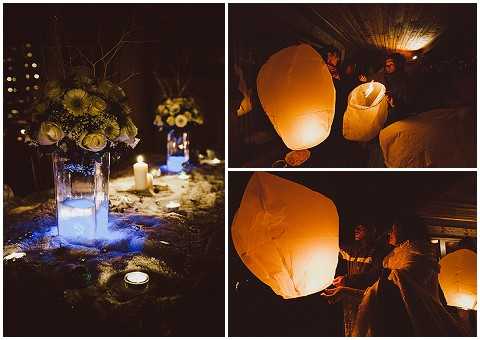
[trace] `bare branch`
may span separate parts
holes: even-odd
[[[119,85],[126,82],[132,78],[136,76],[142,74],[138,72],[134,72],[132,73],[126,78],[118,83],[118,85]]]

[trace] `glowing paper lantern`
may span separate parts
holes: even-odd
[[[275,129],[287,147],[293,150],[301,150],[313,147],[321,143],[328,137],[333,120],[335,108],[335,90],[328,68],[320,55],[309,45],[303,44],[283,49],[271,56],[261,68],[257,78],[257,88],[260,101]]]
[[[471,108],[441,109],[436,109],[418,114],[414,116],[396,122],[381,130],[379,139],[386,167],[408,167],[412,168],[425,167],[476,167],[476,111]]]
[[[303,186],[267,173],[258,172],[253,175],[246,188],[240,207],[235,216],[232,227],[232,236],[235,248],[243,262],[256,277],[272,288],[275,293],[286,299],[301,297],[321,291],[332,283],[337,264],[339,247],[339,220],[335,204],[326,197]]]
[[[383,84],[376,82],[370,82],[358,86],[351,92],[348,98],[348,105],[343,118],[343,135],[346,139],[354,141],[368,141],[377,136],[385,123],[388,113],[388,105],[385,94],[386,89]]]
[[[461,249],[447,255],[440,260],[440,268],[439,281],[446,298],[448,305],[458,307],[464,309],[476,309],[477,300],[476,291],[477,282],[476,281],[476,253],[470,250],[465,249]]]

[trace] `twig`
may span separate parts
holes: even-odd
[[[126,78],[118,83],[118,85],[119,85],[125,82],[138,75],[140,75],[140,73],[139,72],[135,72],[131,74]]]

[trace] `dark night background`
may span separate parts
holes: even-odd
[[[99,59],[99,37],[105,50],[110,49],[120,38],[123,31],[135,28],[129,40],[135,42],[126,44],[111,64],[109,71],[113,76],[113,81],[121,81],[134,72],[139,74],[122,85],[133,109],[132,117],[139,130],[140,143],[135,150],[120,160],[124,165],[133,164],[136,155],[143,153],[166,153],[166,133],[158,131],[153,122],[156,107],[162,99],[162,92],[154,76],[154,70],[163,79],[171,79],[174,68],[187,58],[189,71],[183,74],[191,79],[186,95],[194,96],[205,118],[205,124],[194,130],[192,146],[203,154],[206,148],[213,149],[223,159],[224,141],[224,8],[223,4],[81,4],[34,4],[22,5],[10,4],[4,6],[4,56],[12,61],[8,64],[17,78],[18,93],[9,94],[4,87],[4,111],[9,113],[12,108],[22,111],[33,98],[24,89],[24,72],[25,44],[30,43],[34,61],[40,64],[36,71],[40,73],[39,86],[43,80],[59,75],[59,68],[54,49],[57,36],[63,46],[72,46],[71,50],[80,49],[92,60]],[[17,140],[20,128],[14,121],[19,119],[8,119],[4,113],[4,155],[5,183],[10,185],[16,194],[24,195],[31,192],[33,185],[31,165],[35,166],[40,181],[38,189],[45,189],[52,185],[49,159],[38,160],[34,152],[29,150],[23,142]],[[72,63],[76,65],[85,61],[72,51]],[[112,165],[113,170],[122,164]],[[4,75],[7,70],[4,59]]]
[[[433,201],[442,201],[451,204],[471,204],[476,207],[476,177],[474,173],[461,172],[314,172],[271,172],[276,175],[303,185],[328,197],[333,200],[338,210],[340,221],[340,240],[341,244],[352,240],[354,223],[369,222],[375,224],[379,233],[387,230],[391,218],[399,214],[415,214],[426,209]],[[267,286],[258,280],[243,264],[237,254],[229,236],[229,335],[237,336],[343,336],[343,329],[341,304],[329,305],[318,294],[296,299],[285,300],[278,296]],[[244,190],[253,172],[229,172],[229,223],[230,229],[235,213],[240,205]]]

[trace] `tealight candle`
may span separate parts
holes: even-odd
[[[138,190],[143,190],[147,189],[148,185],[147,172],[148,174],[148,164],[144,163],[142,155],[137,157],[137,162],[133,166],[135,182],[135,189]]]
[[[221,163],[221,160],[217,158],[213,158],[213,159],[204,160],[203,162],[209,165],[217,165]]]
[[[186,180],[190,178],[191,177],[184,172],[182,172],[178,175],[178,179],[179,178],[183,180]]]
[[[174,201],[170,201],[166,206],[166,208],[171,209],[172,209],[172,210],[180,207],[180,204],[178,202]]]
[[[127,287],[136,288],[144,288],[147,284],[149,281],[149,275],[146,273],[138,271],[134,271],[136,272],[130,272],[125,275],[124,278],[125,284],[126,282]]]

